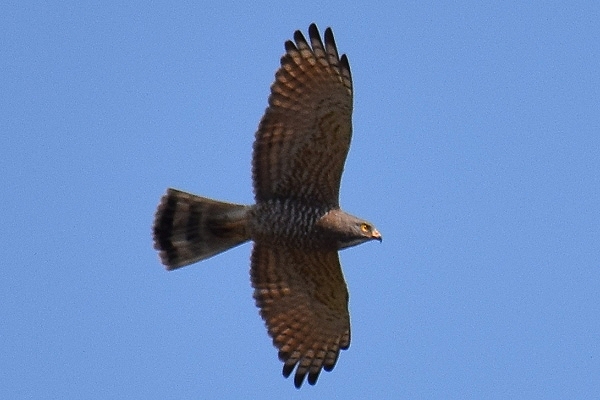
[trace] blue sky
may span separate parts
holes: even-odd
[[[600,396],[600,20],[599,2],[559,1],[530,6],[525,2],[382,2],[372,5],[306,1],[300,4],[230,3],[215,5],[132,2],[17,2],[0,5],[0,158],[2,205],[3,276],[0,280],[0,398],[457,398],[592,398]],[[310,23],[333,28],[339,49],[349,57],[355,85],[354,136],[342,183],[341,204],[348,212],[372,220],[385,237],[383,243],[370,243],[343,251],[341,258],[350,293],[352,343],[331,373],[323,373],[315,387],[294,388],[292,381],[281,378],[281,365],[252,300],[249,273],[249,244],[173,273],[164,271],[151,244],[151,225],[157,201],[169,186],[232,202],[252,203],[250,160],[253,135],[264,109],[285,40],[298,28],[306,32]]]

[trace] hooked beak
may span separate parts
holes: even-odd
[[[373,229],[372,234],[372,239],[377,240],[380,242],[382,242],[382,237],[380,233],[375,229]]]

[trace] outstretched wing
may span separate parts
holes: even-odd
[[[285,44],[286,53],[281,59],[281,64],[272,86],[267,108],[256,134],[253,157],[253,177],[256,202],[276,198],[293,198],[302,199],[315,203],[337,206],[341,176],[351,140],[352,82],[348,58],[344,55],[339,57],[331,28],[326,29],[323,43],[316,25],[312,24],[309,28],[310,45],[300,31],[294,33],[295,43],[289,40]]]
[[[284,362],[283,375],[287,378],[297,366],[294,382],[296,387],[300,387],[308,373],[308,383],[314,386],[322,369],[329,371],[335,366],[340,350],[349,348],[350,339],[350,325],[348,309],[348,294],[337,251],[309,251],[284,247],[273,247],[262,244],[254,244],[251,265],[251,277],[254,290],[254,297],[274,344],[279,350],[279,359]]]

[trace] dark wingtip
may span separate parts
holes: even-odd
[[[303,31],[297,30],[294,33],[294,41],[297,43],[307,43],[306,39],[302,32]]]
[[[288,378],[291,374],[295,366],[295,364],[290,365],[288,364],[284,364],[282,371],[283,376],[286,378]],[[282,359],[280,354],[280,359]]]
[[[331,27],[327,27],[324,33],[325,42],[328,43],[330,43],[335,46],[337,51],[337,47],[335,45],[335,41],[332,29]]]
[[[312,23],[311,23],[308,30],[309,32],[309,36],[312,38],[320,38],[320,34],[316,24],[314,22]]]
[[[300,374],[296,373],[296,374],[294,377],[294,386],[298,389],[300,389],[303,383],[305,378],[305,374]]]
[[[320,368],[314,373],[309,373],[307,380],[307,381],[309,384],[314,386],[315,385],[317,381],[319,376],[322,369]]]

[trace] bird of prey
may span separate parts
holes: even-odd
[[[256,133],[253,147],[252,170],[255,205],[242,205],[223,202],[172,189],[163,196],[156,212],[153,228],[154,246],[167,270],[173,270],[205,259],[250,240],[254,242],[251,258],[251,279],[256,303],[283,364],[283,375],[288,378],[295,368],[294,385],[299,388],[307,375],[309,384],[314,385],[322,369],[330,371],[335,365],[341,350],[349,348],[350,330],[347,289],[337,251],[371,240],[381,241],[381,235],[371,223],[342,211],[339,204],[340,181],[351,138],[351,120],[353,96],[351,73],[346,55],[339,56],[331,28],[326,29],[323,41],[315,24],[309,26],[309,40],[299,31],[294,32],[294,41],[286,41],[284,54],[272,85],[267,108]]]

